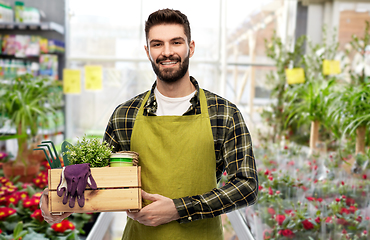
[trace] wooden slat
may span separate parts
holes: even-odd
[[[96,182],[98,188],[110,188],[133,187],[137,187],[141,186],[141,182],[139,185],[139,178],[138,174],[140,171],[140,167],[132,166],[134,167],[111,167],[95,168],[91,168],[91,173],[93,177]],[[62,169],[49,169],[49,190],[56,190],[58,186],[60,181],[60,177]]]
[[[51,213],[68,212],[82,213],[91,212],[103,212],[118,211],[122,211],[130,209],[135,210],[141,209],[141,188],[131,188],[129,189],[110,189],[90,190],[86,190],[84,195],[85,197],[85,204],[83,208],[79,207],[79,206],[76,200],[74,208],[70,208],[68,201],[66,205],[62,204],[63,197],[59,197],[55,191],[49,191],[49,210]]]

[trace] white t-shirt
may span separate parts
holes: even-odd
[[[190,101],[193,96],[195,95],[196,91],[184,97],[177,98],[173,98],[167,97],[161,94],[156,87],[154,91],[155,96],[156,96],[157,105],[157,110],[156,115],[159,116],[180,116],[184,114],[189,108],[191,105]]]

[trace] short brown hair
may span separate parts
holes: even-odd
[[[188,20],[186,15],[182,13],[178,10],[168,9],[169,8],[165,9],[162,9],[157,11],[150,14],[146,22],[145,21],[145,26],[146,42],[148,39],[149,32],[151,28],[152,27],[161,24],[179,24],[183,26],[184,30],[184,32],[188,40],[189,44],[191,40],[191,35],[190,24]]]

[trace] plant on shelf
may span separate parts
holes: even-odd
[[[370,83],[368,80],[368,75],[370,74],[370,70],[365,63],[366,56],[365,55],[367,49],[370,44],[370,23],[366,21],[366,26],[363,38],[353,35],[350,43],[351,49],[347,49],[347,54],[349,58],[353,58],[353,62],[349,72],[352,81],[346,85],[333,103],[335,111],[331,114],[342,127],[342,131],[343,139],[355,139],[354,150],[353,147],[349,150],[352,156],[345,167],[349,170],[351,165],[356,164],[356,155],[361,154],[365,154],[366,150],[366,145],[369,145],[370,138],[368,136],[368,132],[370,128]]]
[[[353,63],[358,63],[350,71],[351,81],[354,87],[349,88],[348,101],[349,105],[347,109],[350,111],[348,121],[348,125],[344,132],[348,131],[352,132],[356,131],[356,154],[360,153],[365,153],[365,142],[366,132],[370,125],[370,81],[367,79],[370,74],[370,70],[365,62],[366,58],[366,52],[370,44],[370,24],[367,20],[363,38],[358,38],[357,36],[353,35],[350,43],[355,53],[354,59],[356,56],[358,60]],[[352,51],[348,51],[348,55],[350,55]]]
[[[15,159],[3,165],[3,169],[8,166],[11,171],[6,177],[14,177],[20,174],[26,176],[31,172],[26,168],[36,166],[36,175],[38,172],[37,164],[29,157],[32,153],[33,148],[31,144],[38,134],[39,127],[40,122],[46,122],[46,120],[51,113],[55,113],[56,107],[60,107],[53,104],[61,105],[61,103],[50,104],[50,99],[62,99],[59,97],[53,97],[57,94],[52,92],[53,89],[61,84],[58,81],[42,78],[35,77],[30,74],[25,74],[9,80],[0,81],[0,121],[2,125],[9,126],[4,130],[11,132],[0,135],[0,140],[5,140],[16,137],[18,145],[18,151]],[[23,173],[15,173],[15,169],[23,169]],[[15,129],[15,134],[10,130]],[[21,180],[27,181],[21,177]]]
[[[286,114],[288,114],[286,124],[291,124],[295,123],[299,125],[311,125],[311,129],[309,145],[312,153],[317,152],[319,141],[324,139],[320,139],[319,133],[320,129],[320,125],[324,126],[324,131],[328,132],[328,130],[336,136],[338,136],[334,130],[333,132],[333,123],[328,121],[331,103],[337,98],[337,93],[336,89],[340,88],[338,77],[335,75],[324,75],[323,70],[323,61],[326,59],[334,59],[338,48],[338,43],[334,42],[334,44],[327,44],[325,26],[323,32],[324,39],[323,39],[322,43],[313,45],[309,40],[307,52],[303,57],[303,66],[305,70],[305,82],[301,84],[296,84],[287,89],[286,98]]]

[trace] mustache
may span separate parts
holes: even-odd
[[[173,60],[181,62],[181,58],[176,56],[172,56],[168,57],[161,57],[157,58],[156,63],[158,64],[159,62],[168,60],[173,61]]]

